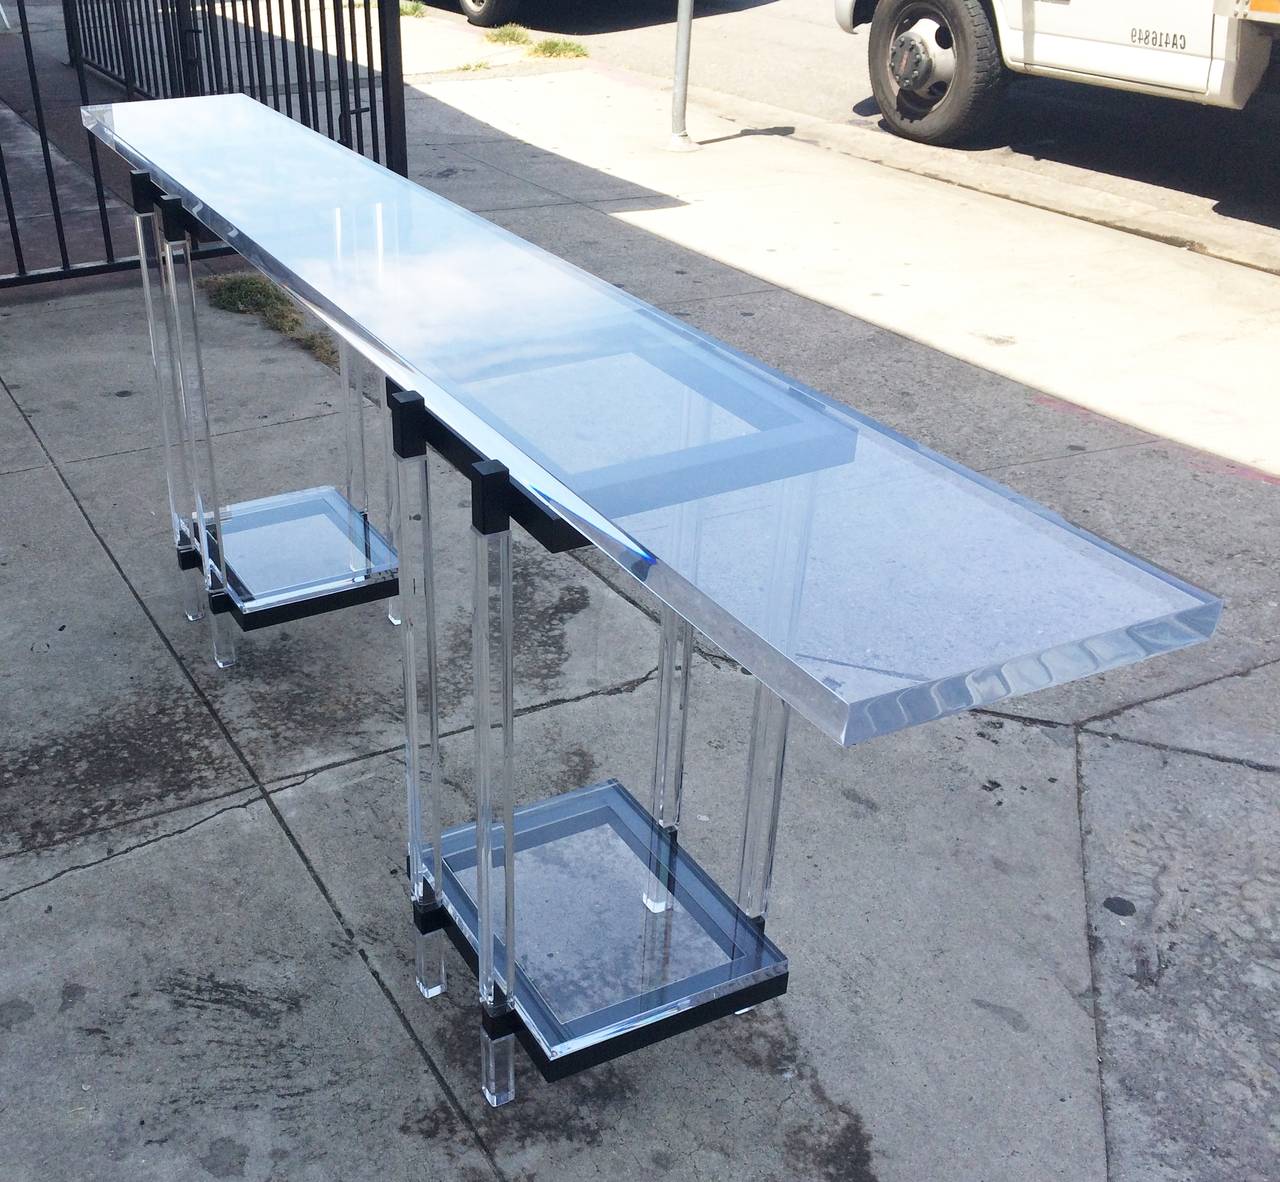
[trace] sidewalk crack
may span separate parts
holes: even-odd
[[[220,808],[183,827],[150,837],[92,860],[66,867],[43,879],[0,896],[0,904],[47,885],[69,874],[89,869],[167,840],[190,832],[207,822],[237,809],[243,809],[259,802],[259,797],[248,796],[245,800]],[[246,788],[238,791],[245,794],[253,793],[254,789]]]
[[[1275,765],[1242,757],[1227,756],[1199,749],[1179,746],[1091,728],[1082,723],[1079,729],[1082,734],[1140,746],[1166,753],[1200,758],[1228,765],[1266,773],[1280,773],[1280,765]]]
[[[1095,1036],[1096,1075],[1103,1140],[1105,1177],[1111,1179],[1111,1136],[1109,1128],[1104,1066],[1105,1023],[1089,906],[1088,869],[1089,859],[1083,796],[1085,789],[1080,727],[1074,726],[1073,758],[1077,804],[1077,815],[1080,846],[1084,935],[1089,968],[1093,1023]]]
[[[1095,723],[1111,720],[1119,715],[1136,708],[1156,703],[1227,680],[1246,677],[1256,671],[1280,664],[1280,658],[1271,658],[1246,667],[1215,675],[1199,682],[1165,691],[1147,698],[1127,703],[1078,721],[1076,725],[1087,727]]]

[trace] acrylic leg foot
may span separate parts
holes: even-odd
[[[443,931],[438,930],[421,934],[415,931],[416,985],[423,997],[429,999],[443,994],[447,988],[446,970],[444,956],[445,937]]]
[[[195,572],[179,570],[180,591],[182,602],[182,608],[185,619],[191,622],[197,622],[204,618],[205,612],[204,600],[201,580]]]
[[[490,1106],[498,1107],[515,1099],[515,1036],[510,1034],[493,1039],[482,1029],[481,1034],[481,1078],[483,1095]]]
[[[235,625],[227,614],[213,612],[210,606],[206,610],[210,623],[214,660],[217,667],[223,669],[233,666],[236,661]]]
[[[647,910],[655,914],[660,914],[671,909],[672,905],[672,899],[670,895],[654,876],[650,878],[642,897]]]

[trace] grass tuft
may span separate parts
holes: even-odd
[[[458,67],[459,70],[464,72],[471,71],[478,71],[490,69],[490,63],[483,61],[477,61],[470,63],[464,64]]]
[[[534,56],[550,58],[584,58],[588,56],[588,50],[580,43],[566,39],[552,38],[546,38],[533,45],[529,52]]]
[[[426,16],[427,10],[426,5],[418,0],[400,0],[399,7],[399,12],[400,16],[417,18]]]
[[[510,23],[490,30],[486,35],[486,39],[492,43],[505,44],[527,45],[531,43],[532,38],[528,30],[517,24]]]
[[[330,335],[324,330],[308,330],[302,313],[285,294],[263,277],[251,272],[245,272],[211,277],[200,281],[212,307],[235,313],[256,315],[265,326],[292,341],[331,368],[337,368],[338,358],[336,346]]]

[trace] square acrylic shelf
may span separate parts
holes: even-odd
[[[513,995],[506,987],[504,946],[496,935],[494,957],[500,988],[512,999],[522,1042],[546,1078],[557,1079],[786,992],[788,961],[763,932],[615,779],[516,809],[516,981]],[[444,902],[451,937],[474,967],[477,934],[475,825],[465,825],[443,834]],[[493,868],[494,933],[502,934],[503,866]]]
[[[226,560],[222,565],[215,547],[214,563],[224,568],[225,594],[215,598],[215,610],[229,610],[243,628],[250,629],[398,594],[397,555],[393,547],[335,487],[325,486],[230,505],[221,511]]]

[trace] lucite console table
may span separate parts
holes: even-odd
[[[174,509],[175,537],[215,598],[252,583],[237,562],[237,529],[270,524],[272,546],[254,552],[268,612],[330,610],[348,599],[398,590],[405,688],[408,822],[418,987],[428,997],[445,989],[443,941],[450,938],[478,974],[483,1092],[492,1105],[514,1096],[514,1040],[554,1079],[785,992],[788,960],[764,932],[791,709],[844,745],[1181,648],[1211,636],[1222,608],[1218,600],[1067,523],[1049,511],[799,384],[243,96],[221,96],[85,108],[85,125],[137,169],[140,238],[156,259],[164,313],[153,317],[160,383],[188,427],[170,465],[171,482],[191,486],[191,511]],[[285,492],[265,505],[221,506],[203,447],[200,362],[187,263],[192,232],[214,234],[333,329],[349,355],[385,378],[386,432],[397,466],[395,527],[378,534],[349,490]],[[653,773],[641,799],[613,779],[514,808],[512,520],[552,551],[595,545],[652,594],[661,624]],[[474,558],[473,658],[477,819],[442,833],[428,450],[440,454],[471,481]],[[699,631],[757,678],[737,882],[718,885],[678,841],[691,657]],[[255,600],[229,597],[230,618],[252,627]],[[310,536],[325,538],[319,569],[304,570]],[[150,248],[146,220],[162,221]]]

